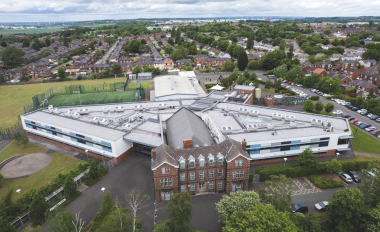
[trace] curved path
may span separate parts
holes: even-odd
[[[41,153],[35,153],[33,154],[28,154],[20,157],[7,163],[4,167],[0,169],[0,171],[5,179],[12,179],[24,177],[28,176],[37,172],[46,167],[51,161],[51,156],[47,154]]]

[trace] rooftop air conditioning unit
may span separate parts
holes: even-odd
[[[77,112],[72,112],[71,116],[74,118],[79,118],[80,116],[81,115]]]
[[[321,119],[311,119],[311,123],[312,125],[316,125],[321,126],[323,122]]]
[[[129,117],[128,122],[132,122],[136,120],[136,115],[131,115],[133,116]]]
[[[79,112],[79,114],[84,115],[85,114],[89,114],[89,109],[85,108],[84,109],[80,109]]]
[[[297,123],[293,122],[290,122],[290,127],[293,128],[297,127]]]
[[[230,110],[231,109],[227,106],[225,106],[224,111],[228,113]]]
[[[221,129],[223,132],[227,132],[232,131],[232,127],[230,126],[223,126],[225,127],[221,127]]]
[[[133,129],[132,126],[132,125],[125,123],[123,124],[122,125],[122,129],[126,131],[131,131]]]
[[[291,115],[285,115],[284,118],[285,121],[294,121],[295,120],[295,116]]]
[[[99,123],[103,125],[108,125],[109,124],[109,120],[107,119],[101,119],[100,118]]]
[[[109,111],[110,110],[106,107],[104,107],[103,110],[104,113],[108,113]]]
[[[168,105],[165,103],[160,103],[159,105],[159,109],[164,109],[168,108]]]
[[[257,124],[248,124],[247,126],[247,130],[253,131],[257,131],[259,127],[258,126]]]
[[[115,106],[115,111],[118,112],[124,112],[124,107],[122,106],[117,106],[116,108]]]
[[[242,113],[248,113],[248,109],[246,108],[239,108],[239,112]]]
[[[65,112],[65,116],[70,117],[71,115],[71,111],[70,110]]]
[[[54,108],[53,113],[56,114],[60,114],[60,112],[59,108]]]
[[[259,111],[251,109],[250,111],[249,109],[249,115],[252,116],[258,116],[259,112]]]
[[[142,111],[144,109],[143,105],[136,105],[134,106],[135,110],[140,111]]]
[[[324,130],[327,132],[333,132],[333,127],[329,127]]]
[[[275,125],[271,124],[268,123],[267,126],[268,129],[270,130],[274,129]]]
[[[99,117],[92,117],[91,120],[91,122],[98,123],[99,119]]]
[[[149,110],[150,106],[149,108],[149,105],[144,105],[144,110]]]
[[[283,117],[282,114],[278,113],[273,113],[272,115],[272,119],[281,120],[282,120]]]
[[[54,105],[49,105],[48,108],[49,112],[52,113],[54,109],[53,106]]]

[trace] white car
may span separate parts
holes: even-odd
[[[370,118],[374,115],[371,113],[370,113],[366,116]]]
[[[376,131],[377,129],[378,128],[371,126],[373,127],[368,127],[364,129],[368,132],[372,131]]]
[[[357,110],[357,113],[367,112],[367,110],[365,109],[359,109],[361,110]]]
[[[319,211],[325,211],[329,204],[327,201],[323,201],[318,203],[316,205],[315,203],[315,208]]]
[[[336,110],[332,112],[332,114],[337,115],[341,115],[343,112],[340,110]]]

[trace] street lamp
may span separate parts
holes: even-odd
[[[16,192],[20,194],[21,190],[22,189],[17,189]]]
[[[287,160],[287,158],[284,158],[284,167],[285,169],[285,164]]]
[[[340,154],[341,153],[336,153],[337,159],[338,161],[338,158]]]
[[[330,84],[330,88],[329,91],[331,94],[331,88],[332,84]]]
[[[101,187],[101,192],[102,190],[104,194],[105,189],[104,186],[102,189]]]
[[[88,160],[88,150],[86,149],[85,151],[87,155],[87,162]]]

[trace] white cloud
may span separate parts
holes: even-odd
[[[143,18],[167,18],[220,17],[259,16],[308,16],[312,17],[343,16],[379,15],[380,1],[358,0],[337,0],[333,1],[329,0],[266,0],[262,1],[242,0],[213,0],[209,1],[205,0],[110,0],[71,0],[58,2],[55,0],[2,0],[0,3],[0,21],[33,21],[40,20],[42,16],[46,21],[63,20],[68,20],[72,21],[79,20],[104,19]]]

